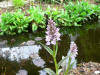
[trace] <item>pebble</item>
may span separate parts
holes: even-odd
[[[93,73],[97,74],[100,74],[100,71],[96,71]]]
[[[86,63],[81,63],[81,66],[78,66],[77,68],[70,71],[69,75],[71,74],[78,75],[100,75],[100,63],[93,62],[90,62]]]
[[[35,41],[31,40],[29,40],[29,41],[21,43],[20,45],[23,46],[30,46],[35,44]]]
[[[36,37],[35,40],[37,41],[41,41],[43,39],[40,37]]]
[[[30,41],[26,41],[28,42],[26,43],[28,46],[36,44],[34,43],[36,42],[32,40],[28,40]]]
[[[16,75],[28,75],[28,72],[25,70],[19,70],[17,74],[16,72]]]

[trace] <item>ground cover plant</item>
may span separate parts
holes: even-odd
[[[43,28],[45,28],[45,19],[43,10],[38,6],[36,7],[29,7],[31,8],[27,11],[29,14],[30,15],[29,18],[32,24],[32,31],[34,31],[38,29],[38,27]]]
[[[0,25],[0,30],[1,30],[0,34],[3,35],[4,34],[13,35],[18,34],[24,32],[28,32],[27,27],[28,29],[29,23],[30,21],[28,17],[25,16],[25,12],[24,14],[21,10],[17,10],[16,12],[7,12],[3,14],[2,15],[1,17],[2,21]]]
[[[76,1],[74,0],[40,0],[38,1],[48,3],[57,4],[68,3],[70,1]]]
[[[100,19],[100,5],[90,4],[88,2],[82,1],[81,2],[77,1],[76,3],[70,2],[67,3],[69,4],[64,4],[64,7],[60,9],[59,10],[56,6],[56,8],[51,8],[49,5],[46,10],[43,10],[42,7],[36,6],[31,6],[30,9],[26,10],[25,12],[21,11],[20,10],[20,15],[18,11],[10,13],[9,12],[2,14],[2,21],[0,26],[1,34],[9,34],[9,35],[13,34],[13,35],[17,33],[26,32],[27,30],[27,33],[29,29],[33,31],[33,32],[37,30],[39,28],[45,28],[47,24],[47,20],[49,19],[53,19],[56,23],[56,25],[60,27],[61,26],[81,26],[87,23],[87,22],[91,22],[98,20],[99,17]],[[17,27],[20,26],[20,24],[22,28]],[[20,20],[20,21],[17,20],[21,19]],[[7,25],[7,29],[6,27]],[[25,16],[26,15],[28,16]],[[21,29],[23,30],[20,30]]]
[[[98,17],[100,14],[99,15],[100,11],[100,7],[96,5],[92,4],[90,4],[87,2],[81,1],[83,2],[72,3],[74,2],[69,2],[68,5],[64,5],[64,9],[60,10],[59,9],[60,13],[56,12],[56,13],[56,15],[52,16],[51,16],[55,22],[59,25],[66,26],[83,26],[81,25],[85,22],[88,22],[90,19],[90,21],[96,17]],[[55,12],[55,11],[56,10],[52,11],[53,12]],[[92,17],[93,16],[95,17]]]

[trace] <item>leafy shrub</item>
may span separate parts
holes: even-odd
[[[95,2],[100,3],[100,0],[95,0]]]
[[[24,6],[25,2],[24,0],[13,0],[13,5],[16,7],[20,7]]]
[[[2,21],[0,26],[1,32],[1,34],[6,34],[13,35],[17,33],[27,32],[28,30],[27,29],[29,25],[28,22],[29,24],[29,18],[25,16],[24,12],[23,14],[21,10],[16,11],[18,12],[7,12],[3,14],[2,15],[1,17]]]
[[[90,19],[91,21],[91,15],[95,14],[96,15],[97,15],[98,9],[98,7],[94,6],[93,8],[93,4],[89,4],[88,2],[81,1],[83,2],[78,2],[75,4],[71,2],[70,1],[68,5],[65,5],[65,13],[69,14],[68,15],[68,18],[65,18],[68,20],[64,22],[67,23],[71,26],[73,25],[77,26],[81,26],[80,25],[79,23],[86,20]],[[65,26],[68,24],[64,24]]]
[[[50,9],[48,9],[46,13],[48,14],[48,16],[52,18],[57,24],[57,25],[68,26],[81,26],[83,23],[93,19],[95,19],[95,16],[96,18],[99,14],[100,16],[100,7],[96,5],[90,4],[87,2],[81,1],[83,2],[78,2],[75,4],[71,2],[67,3],[69,4],[64,6],[65,9],[60,10],[54,9],[56,10]]]
[[[45,12],[46,15],[48,15],[48,18],[51,19],[52,18],[57,24],[59,22],[58,19],[60,17],[61,11],[58,10],[58,8],[51,8],[49,5],[47,9]]]
[[[43,10],[40,8],[39,7],[39,6],[35,7],[30,7],[30,10],[29,8],[28,13],[31,15],[29,17],[32,23],[32,29],[33,31],[37,30],[38,27],[45,28],[45,19]]]

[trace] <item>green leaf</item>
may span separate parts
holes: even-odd
[[[61,65],[68,57],[66,56],[65,58],[61,60],[58,64],[58,69]]]
[[[98,18],[100,19],[100,15]]]
[[[69,71],[70,67],[71,59],[69,56],[68,65],[66,71],[64,74],[65,75],[67,75]]]
[[[32,30],[33,32],[37,30],[38,26],[36,24],[32,24]]]
[[[57,55],[58,49],[58,42],[56,42],[56,50],[55,57]]]
[[[70,63],[70,67],[69,70],[71,70],[72,69],[75,62],[74,61],[71,65]]]
[[[53,52],[52,49],[51,49],[45,45],[39,42],[39,44],[41,44],[46,50],[49,54],[53,56]]]
[[[56,73],[52,70],[49,68],[45,68],[44,70],[50,75],[56,75]]]
[[[20,29],[19,28],[18,33],[21,33],[23,31]]]

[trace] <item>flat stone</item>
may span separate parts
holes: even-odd
[[[11,1],[6,2],[8,1],[2,1],[1,3],[0,1],[0,7],[2,8],[6,8],[14,6],[13,5]]]
[[[28,40],[30,41],[26,41],[28,42],[26,43],[28,46],[36,44],[34,43],[36,42],[32,40]]]
[[[28,72],[25,70],[19,70],[17,74],[16,72],[16,75],[28,75]]]
[[[40,49],[41,49],[41,46],[39,45],[34,45],[32,46],[24,46],[18,47],[8,48],[10,47],[6,48],[1,48],[0,50],[0,54],[2,57],[10,59],[11,61],[15,61],[15,60],[19,62],[21,61],[19,60],[29,59],[30,57],[30,55],[31,57],[33,53],[33,57],[32,58],[33,60],[36,59],[40,56],[36,55],[38,54]],[[34,58],[35,59],[33,59],[33,58]]]
[[[35,44],[35,41],[31,40],[29,40],[29,41],[21,43],[20,45],[23,46],[30,46]]]
[[[43,39],[40,37],[36,37],[35,40],[37,41],[41,41]]]
[[[42,57],[35,59],[33,60],[34,66],[35,64],[38,68],[39,67],[43,68],[45,63],[46,62],[42,59],[40,58]]]
[[[93,73],[97,74],[100,74],[100,71],[96,71]]]

